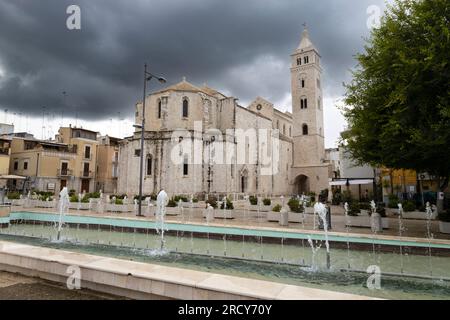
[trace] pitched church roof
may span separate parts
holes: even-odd
[[[185,77],[182,78],[184,79],[180,82],[165,88],[154,93],[160,93],[168,91],[178,91],[197,92],[202,92],[202,90],[194,85],[188,82]]]
[[[223,97],[227,97],[225,95],[218,91],[214,89],[209,87],[205,84],[201,87],[198,87],[187,81],[185,77],[183,77],[182,81],[173,85],[167,87],[158,91],[157,91],[152,94],[156,94],[165,92],[170,91],[191,92],[203,93],[211,96],[215,96],[219,95]]]

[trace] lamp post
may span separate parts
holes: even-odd
[[[156,76],[147,71],[147,63],[144,66],[144,86],[143,93],[142,116],[142,120],[141,125],[135,125],[136,128],[141,128],[140,154],[140,165],[139,188],[138,211],[137,216],[143,216],[142,211],[142,197],[143,181],[144,159],[144,142],[145,120],[145,112],[146,96],[146,92],[147,82],[151,80],[152,78],[156,78],[160,83],[166,83],[166,79],[162,77]]]

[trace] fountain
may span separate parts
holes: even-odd
[[[325,241],[327,256],[327,269],[330,269],[331,265],[330,254],[329,242],[328,237],[328,228],[327,209],[325,205],[321,202],[319,200],[314,206],[315,215],[317,213],[318,216],[321,220],[324,228],[325,236]]]
[[[431,220],[434,214],[433,209],[437,209],[436,208],[433,204],[434,208],[431,207],[429,202],[427,202],[426,205],[427,228],[427,237],[429,245],[428,246],[429,265],[430,271],[430,276],[433,276],[432,261],[432,257],[431,240],[433,239],[433,235],[431,231]]]
[[[167,193],[162,189],[159,193],[157,197],[156,221],[156,231],[160,236],[160,249],[162,253],[164,249],[165,240],[164,239],[164,232],[168,229],[165,225],[165,221],[166,207],[169,201]]]
[[[57,239],[59,242],[60,238],[63,224],[63,218],[70,204],[70,202],[67,187],[64,187],[61,191],[59,195],[60,196],[59,207],[59,219],[57,227]]]
[[[398,203],[398,217],[399,231],[399,235],[400,239],[402,237],[403,229],[403,223],[402,219],[403,213],[403,208],[401,203]],[[401,272],[402,274],[404,269],[403,264],[403,248],[401,244],[399,245],[400,257]]]
[[[347,242],[347,257],[348,269],[352,268],[351,267],[350,260],[350,249],[349,232],[349,227],[348,223],[346,223],[346,227],[347,239],[346,244]],[[344,207],[345,217],[347,217],[349,212],[349,206],[347,202],[345,202]]]

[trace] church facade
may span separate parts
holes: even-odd
[[[236,98],[227,96],[207,86],[196,86],[185,80],[147,96],[145,112],[144,149],[140,150],[141,129],[137,129],[133,136],[125,139],[121,142],[119,156],[118,192],[133,195],[138,194],[140,152],[144,153],[144,194],[156,193],[163,188],[170,194],[193,194],[201,198],[206,194],[254,194],[272,196],[308,193],[312,191],[318,193],[329,186],[329,165],[325,161],[323,115],[320,57],[305,28],[300,44],[291,56],[292,102],[292,112],[281,112],[269,101],[258,96],[247,108],[239,105]],[[142,121],[143,103],[137,103],[136,108],[136,124]]]

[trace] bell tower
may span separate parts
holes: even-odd
[[[308,31],[305,26],[301,39],[300,44],[291,56],[292,60],[291,69],[291,83],[293,126],[293,174],[295,178],[301,176],[301,183],[291,182],[296,186],[294,189],[295,193],[306,193],[310,191],[319,192],[324,189],[328,188],[328,179],[327,166],[324,162],[325,155],[323,114],[322,73],[320,62],[321,57],[317,49],[310,39]]]

